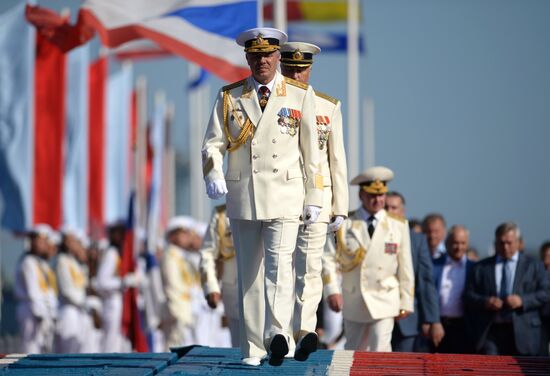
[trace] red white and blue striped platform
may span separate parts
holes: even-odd
[[[320,350],[310,356],[308,360],[303,362],[287,359],[279,366],[272,366],[266,362],[257,367],[245,366],[240,363],[240,353],[238,349],[216,348],[194,346],[175,350],[171,353],[90,354],[0,355],[0,376],[8,375],[25,376],[62,376],[66,375],[85,376],[151,376],[155,375],[168,376],[199,375],[282,375],[286,376],[299,375],[495,375],[550,375],[550,357],[519,357],[441,354],[401,353],[376,353]]]

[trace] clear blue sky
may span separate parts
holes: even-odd
[[[529,251],[537,249],[543,241],[550,238],[550,87],[550,2],[542,0],[363,0],[363,19],[362,32],[367,41],[368,55],[361,62],[361,85],[364,95],[372,97],[375,107],[375,162],[392,168],[397,175],[390,188],[403,192],[407,200],[407,215],[421,218],[432,210],[443,213],[449,225],[460,223],[471,229],[471,242],[485,255],[491,245],[495,228],[501,221],[514,220],[520,225]],[[346,110],[345,59],[337,55],[320,56],[315,63],[312,84],[319,89],[341,98]]]
[[[361,58],[361,82],[362,96],[372,97],[375,107],[375,163],[385,165],[395,170],[396,178],[390,186],[406,195],[409,216],[421,217],[433,210],[444,214],[449,224],[461,223],[470,228],[472,242],[484,255],[490,246],[496,224],[506,220],[516,220],[522,229],[528,249],[535,250],[545,240],[550,238],[550,200],[547,193],[550,181],[550,1],[540,0],[366,0],[362,2],[363,20],[361,30],[367,42],[368,54]],[[176,104],[174,143],[184,160],[188,143],[202,140],[188,140],[185,92],[187,65],[181,59],[172,58],[160,61],[135,64],[135,73],[147,75],[151,93],[162,88]],[[346,119],[346,55],[322,54],[316,59],[312,81],[313,86],[342,100]],[[65,0],[43,0],[39,4],[56,9],[69,5],[76,12],[78,2]],[[178,191],[178,212],[185,212],[191,200],[183,184]],[[0,5],[1,12],[18,1],[4,0]],[[221,81],[212,79],[212,100]]]
[[[514,220],[520,225],[528,248],[538,248],[542,241],[550,238],[550,147],[550,2],[542,0],[421,0],[365,1],[363,30],[368,40],[369,56],[364,62],[361,81],[376,105],[376,162],[394,168],[397,177],[392,187],[403,192],[408,199],[408,214],[420,217],[431,211],[439,211],[447,217],[449,224],[462,223],[471,229],[472,242],[484,253],[492,241],[494,229],[501,221]]]

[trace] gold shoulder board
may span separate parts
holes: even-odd
[[[305,90],[309,87],[309,85],[293,79],[286,77],[285,78],[285,82],[291,85],[301,88]]]
[[[387,213],[387,214],[389,217],[394,219],[403,223],[406,223],[407,221],[407,219],[401,216],[396,215],[391,213]]]
[[[228,91],[230,90],[238,87],[244,85],[244,84],[246,80],[247,79],[243,79],[243,80],[238,81],[231,84],[227,85],[222,88],[222,91]]]
[[[336,105],[338,103],[338,99],[337,99],[326,94],[321,92],[315,91],[316,96],[317,96],[326,100],[330,102],[331,102]]]

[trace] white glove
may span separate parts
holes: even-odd
[[[102,308],[102,302],[97,296],[89,295],[86,298],[85,303],[85,307],[86,311],[90,312],[92,311],[101,312]]]
[[[303,217],[304,225],[309,225],[316,222],[321,212],[321,207],[309,205],[306,205],[304,209]]]
[[[130,287],[136,287],[140,286],[141,278],[140,274],[136,273],[130,273],[128,274],[127,274],[123,277],[122,282],[123,287],[127,288]]]
[[[335,232],[340,228],[344,221],[345,220],[343,216],[334,216],[328,226],[328,230],[331,232]]]
[[[207,183],[206,189],[208,197],[213,200],[218,199],[224,196],[228,191],[227,189],[225,180],[219,179],[218,179]]]

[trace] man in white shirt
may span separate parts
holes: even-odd
[[[438,290],[441,321],[446,334],[437,350],[442,353],[466,353],[469,349],[467,342],[466,331],[464,319],[464,307],[463,298],[467,276],[470,269],[474,263],[467,259],[466,253],[469,247],[469,231],[465,226],[459,225],[455,225],[449,230],[449,234],[446,240],[446,254],[434,260],[433,270],[434,276],[434,281]]]

